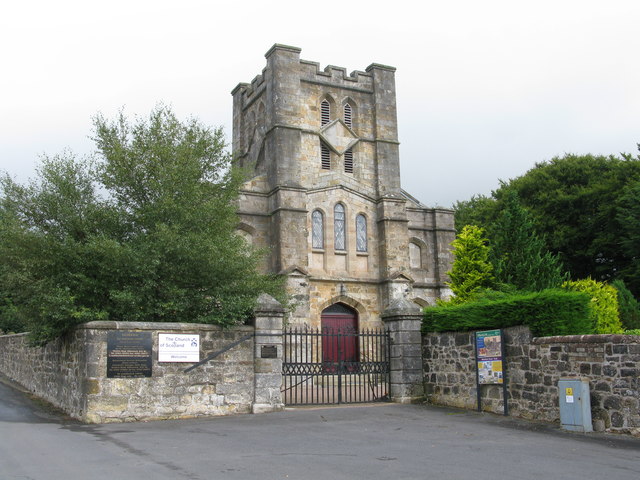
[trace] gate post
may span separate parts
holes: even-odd
[[[254,313],[255,317],[254,370],[255,377],[254,384],[254,397],[252,407],[252,413],[263,413],[282,410],[284,407],[281,390],[282,384],[283,334],[283,327],[284,309],[280,303],[268,294],[264,293],[259,296]]]
[[[403,298],[393,301],[381,316],[390,333],[391,346],[390,351],[390,393],[392,401],[399,403],[412,403],[421,400],[424,396],[422,353],[422,341],[421,328],[423,315],[419,306]]]

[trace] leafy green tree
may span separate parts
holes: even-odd
[[[617,291],[613,286],[589,278],[581,280],[565,282],[562,287],[567,290],[587,293],[591,298],[590,306],[594,330],[595,334],[614,334],[623,332],[622,324],[620,320],[619,312]]]
[[[628,264],[628,255],[618,240],[619,230],[616,212],[618,198],[629,184],[640,178],[640,161],[615,157],[566,155],[563,159],[554,159],[533,169],[525,175],[511,182],[510,187],[518,191],[523,204],[531,210],[541,233],[547,238],[550,250],[560,254],[565,265],[571,273],[572,278],[583,278],[591,276],[599,280],[611,280]]]
[[[492,266],[489,260],[489,250],[483,229],[472,225],[464,227],[452,243],[454,258],[452,269],[448,274],[451,280],[448,284],[455,296],[451,301],[455,303],[462,303],[471,299],[482,290],[490,287],[493,281]]]
[[[470,200],[456,202],[454,206],[454,219],[457,233],[460,233],[463,227],[467,225],[478,225],[484,228],[489,227],[499,214],[499,206],[495,198],[482,195],[473,195]]]
[[[547,250],[544,242],[536,233],[534,225],[526,209],[522,207],[515,191],[509,191],[506,195],[503,208],[497,220],[491,227],[489,231],[489,236],[491,247],[490,259],[494,267],[494,274],[496,283],[510,285],[518,290],[529,291],[538,291],[548,288],[558,287],[568,278],[563,274],[561,264],[557,255],[553,255]]]
[[[77,161],[70,153],[52,158],[44,158],[39,170],[40,182],[33,182],[26,186],[18,185],[6,174],[0,181],[0,296],[4,299],[0,306],[0,317],[3,323],[11,322],[13,328],[7,329],[23,331],[29,328],[34,332],[34,338],[41,339],[57,336],[54,332],[65,330],[60,325],[81,323],[85,321],[104,318],[104,312],[91,310],[75,301],[76,293],[71,284],[77,277],[77,269],[72,266],[81,258],[84,241],[89,234],[95,219],[97,200],[92,182],[88,175],[91,166],[89,162]],[[46,318],[46,322],[39,321]]]
[[[619,199],[627,193],[631,199],[630,187],[640,181],[640,159],[629,155],[616,156],[567,155],[538,164],[522,176],[501,184],[500,188],[493,192],[491,198],[475,198],[468,202],[458,202],[455,208],[461,210],[456,216],[456,228],[460,230],[465,222],[488,228],[497,221],[510,191],[516,191],[521,203],[529,212],[537,232],[545,241],[548,250],[559,256],[565,268],[573,279],[590,277],[607,281],[622,277],[636,296],[640,295],[640,269],[636,268],[638,255],[633,244],[634,235],[620,210],[625,205]],[[620,236],[626,229],[630,243],[621,242]],[[632,214],[637,221],[637,213],[627,212]],[[627,204],[632,209],[633,202]]]
[[[61,335],[77,324],[92,320],[192,322],[226,325],[241,323],[248,317],[259,294],[264,291],[284,301],[284,287],[281,279],[256,272],[260,254],[234,232],[238,221],[235,208],[241,177],[231,166],[221,131],[209,129],[193,118],[181,123],[168,108],[158,107],[145,119],[129,120],[121,114],[114,122],[98,116],[94,119],[95,141],[99,151],[95,160],[78,159],[69,153],[44,160],[37,180],[26,186],[19,185],[6,175],[0,183],[0,298],[0,315],[8,314],[30,330],[34,341],[41,343]]]

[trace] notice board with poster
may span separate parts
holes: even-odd
[[[476,332],[476,340],[478,379],[478,384],[503,384],[502,343],[501,330],[492,330],[490,331]]]
[[[477,395],[478,411],[481,411],[481,385],[503,385],[503,391],[504,415],[508,414],[507,394],[506,377],[504,369],[505,362],[503,361],[505,352],[503,339],[502,330],[498,329],[496,330],[480,331],[475,333],[476,379],[477,377]]]

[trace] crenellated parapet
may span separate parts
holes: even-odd
[[[355,70],[348,74],[346,68],[329,64],[324,68],[317,62],[300,59],[300,48],[279,44],[274,44],[265,55],[268,61],[272,58],[287,58],[290,69],[295,70],[301,82],[314,83],[333,87],[344,88],[370,94],[374,93],[374,71],[379,70],[394,74],[396,70],[395,67],[374,63],[368,66],[365,71]],[[269,74],[268,66],[249,83],[239,83],[231,92],[235,99],[237,94],[244,109],[249,107],[264,86]]]
[[[347,75],[347,70],[343,67],[328,65],[322,70],[320,64],[316,62],[301,60],[301,81],[341,87],[349,89],[356,89],[363,92],[372,93],[373,84],[372,83],[372,76],[370,73],[356,70]]]

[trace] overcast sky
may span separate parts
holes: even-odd
[[[500,182],[523,174],[537,163],[565,153],[602,154],[637,153],[636,143],[640,142],[640,0],[546,0],[332,1],[245,1],[239,2],[140,0],[24,0],[3,3],[0,12],[0,167],[22,182],[33,175],[40,154],[54,155],[67,148],[79,154],[91,153],[91,118],[98,112],[113,118],[122,107],[127,114],[146,115],[159,101],[172,106],[180,118],[192,115],[213,126],[223,126],[231,139],[232,89],[240,82],[249,82],[265,67],[264,53],[276,42],[300,47],[302,59],[345,67],[348,71],[363,70],[372,62],[395,66],[402,179],[403,187],[425,204],[447,206],[476,194],[489,194]]]

